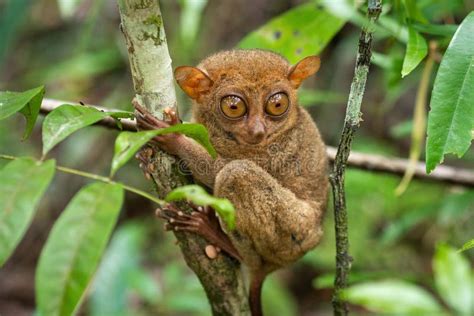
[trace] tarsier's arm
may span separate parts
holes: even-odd
[[[196,181],[210,188],[213,188],[215,181],[215,161],[205,149],[199,144],[193,140],[185,136],[181,136],[176,143],[176,154],[179,158],[184,160]]]
[[[183,159],[195,179],[209,188],[213,187],[215,179],[214,159],[210,155],[203,147],[192,139],[180,134],[173,134],[158,135],[153,139],[159,144],[160,148],[171,154]],[[134,99],[133,103],[135,108],[138,112],[138,124],[141,129],[152,129],[165,128],[171,125],[176,124],[180,121],[175,112],[169,111],[165,114],[169,117],[168,121],[159,120],[154,117],[136,101]]]

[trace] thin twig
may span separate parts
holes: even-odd
[[[348,315],[348,310],[347,304],[342,297],[341,293],[347,286],[347,282],[352,260],[349,253],[348,227],[344,183],[344,179],[346,164],[348,160],[355,131],[359,126],[361,114],[360,110],[370,64],[371,56],[373,26],[381,12],[381,0],[368,0],[368,11],[369,25],[363,28],[359,40],[355,71],[346,110],[344,125],[339,145],[334,162],[333,171],[330,178],[333,189],[334,212],[335,216],[336,248],[336,276],[334,284],[333,309],[335,315]]]
[[[56,165],[56,169],[62,172],[79,176],[106,183],[117,184],[127,191],[134,193],[143,197],[161,206],[168,204],[164,201],[159,199],[148,193],[134,187],[129,186],[119,182],[117,182],[107,177],[87,172],[80,170],[62,166]],[[9,155],[0,154],[0,159],[13,160],[18,159],[18,157]]]
[[[398,175],[403,175],[408,167],[409,163],[407,159],[370,154],[351,151],[347,162],[347,166],[359,169]],[[416,166],[414,173],[414,178],[425,180],[441,182],[469,187],[474,187],[474,172],[468,169],[454,167],[443,165],[438,166],[432,173],[426,174],[425,162],[419,162]],[[76,102],[64,101],[44,98],[41,107],[41,113],[45,115],[49,113],[58,107],[63,104],[76,104]],[[135,121],[128,119],[121,119],[123,130],[133,131],[137,130]],[[115,119],[107,118],[95,123],[99,125],[114,129],[118,128]],[[337,149],[327,145],[327,150],[328,158],[333,162],[335,158]],[[105,108],[93,105],[88,105],[111,112],[112,109]]]

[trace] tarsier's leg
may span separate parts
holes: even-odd
[[[307,251],[317,245],[322,235],[322,231],[320,223],[323,213],[320,203],[316,201],[309,201],[300,199],[292,192],[283,186],[267,172],[249,160],[236,160],[227,164],[217,175],[214,191],[215,196],[228,198],[236,208],[236,232],[229,232],[232,242],[246,262],[251,266],[257,267],[264,262],[277,267],[286,265],[298,259]]]
[[[174,204],[171,203],[162,209],[157,209],[157,216],[167,221],[167,227],[169,230],[193,232],[200,235],[213,245],[220,248],[233,257],[241,261],[241,257],[233,245],[229,238],[222,229],[213,209],[209,207],[204,207],[191,205],[194,210],[190,215],[183,212]]]

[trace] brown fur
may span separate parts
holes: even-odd
[[[236,206],[236,230],[227,233],[253,275],[261,279],[270,272],[293,262],[317,245],[322,235],[321,220],[326,208],[328,184],[326,172],[327,166],[325,147],[316,126],[306,111],[297,105],[297,88],[304,79],[319,69],[319,58],[312,56],[292,67],[282,56],[270,52],[258,50],[233,50],[218,53],[205,59],[196,67],[181,67],[176,70],[176,78],[183,89],[193,100],[193,120],[208,127],[211,141],[219,156],[214,162],[200,146],[181,144],[178,155],[185,159],[197,180],[213,189],[215,195],[229,199]],[[220,100],[226,95],[238,95],[247,103],[248,114],[240,120],[229,120],[219,111]],[[277,119],[270,117],[264,112],[265,104],[269,97],[278,92],[285,92],[289,97],[290,105],[286,114]],[[251,130],[257,123],[264,126],[265,137],[256,144]],[[254,288],[260,290],[257,283]]]

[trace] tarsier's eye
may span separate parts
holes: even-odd
[[[225,116],[232,119],[236,119],[241,117],[245,115],[247,112],[247,107],[245,103],[240,97],[232,95],[230,95],[221,99],[220,107],[222,111]]]
[[[279,116],[285,113],[287,110],[289,106],[289,101],[288,96],[284,93],[279,92],[273,95],[269,98],[266,105],[265,110],[266,113],[272,116]]]

